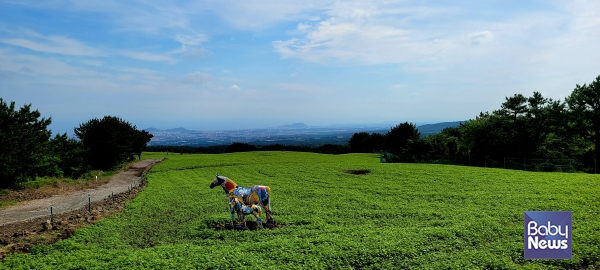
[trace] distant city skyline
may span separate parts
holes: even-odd
[[[576,85],[592,82],[600,73],[600,0],[564,1],[440,1],[381,1],[375,0],[321,1],[247,1],[213,0],[199,1],[179,0],[169,1],[65,0],[45,1],[0,1],[0,96],[7,102],[15,101],[18,107],[30,103],[46,117],[52,117],[52,132],[72,134],[74,128],[90,119],[116,115],[141,129],[152,127],[165,129],[181,127],[198,130],[224,130],[271,127],[300,122],[313,126],[391,122],[433,123],[474,119],[479,113],[499,109],[505,97],[519,93],[528,97],[537,90],[545,97],[562,100],[572,92]]]

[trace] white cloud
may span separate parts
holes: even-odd
[[[305,94],[314,95],[321,95],[331,91],[330,89],[323,87],[319,85],[315,85],[306,83],[274,83],[273,86],[276,89],[281,90],[285,90],[281,92],[287,95],[307,95]]]
[[[372,64],[387,63],[395,63],[418,60],[423,57],[429,57],[436,52],[441,45],[430,43],[435,39],[433,34],[424,34],[416,33],[411,24],[407,23],[406,18],[410,16],[419,17],[429,14],[437,15],[446,11],[442,9],[403,8],[401,4],[393,3],[352,1],[341,3],[337,3],[326,13],[330,16],[316,23],[311,27],[301,24],[297,25],[297,30],[303,30],[304,33],[286,40],[277,40],[273,42],[274,48],[285,58],[297,58],[312,62],[327,63],[332,61],[368,63]]]
[[[112,67],[112,69],[119,71],[130,73],[134,73],[144,75],[153,75],[157,73],[155,70],[145,69],[141,68],[123,67]]]
[[[320,22],[314,27],[302,38],[294,38],[284,41],[274,41],[273,46],[284,58],[289,57],[299,58],[307,61],[318,62],[340,61],[344,62],[351,61],[378,63],[403,59],[411,59],[417,56],[418,51],[422,50],[423,46],[410,39],[409,31],[384,25],[357,22],[344,20],[336,18],[331,18]]]
[[[134,59],[141,60],[145,61],[160,62],[174,63],[176,61],[167,55],[151,53],[126,50],[122,50],[117,53],[120,55]]]
[[[541,3],[528,3],[527,8],[478,2],[476,9],[463,2],[444,3],[427,1],[300,1],[250,0],[246,1],[218,0],[167,2],[106,0],[102,1],[23,1],[13,3],[46,12],[59,11],[77,18],[91,13],[90,21],[98,24],[99,35],[85,41],[71,29],[52,29],[53,33],[0,29],[0,75],[8,88],[23,89],[12,85],[31,85],[31,89],[63,91],[66,86],[73,93],[81,93],[81,100],[96,101],[99,97],[116,109],[130,106],[117,106],[113,100],[129,100],[120,94],[144,92],[144,107],[154,101],[176,117],[174,105],[184,111],[180,116],[195,110],[201,115],[211,115],[200,111],[235,104],[235,111],[226,110],[229,117],[247,116],[249,111],[280,117],[336,117],[380,119],[384,114],[401,118],[410,115],[433,115],[461,119],[488,108],[497,109],[504,96],[542,89],[551,97],[566,96],[576,83],[585,83],[595,78],[600,67],[600,54],[594,53],[600,45],[600,2],[596,0]],[[183,61],[154,71],[149,69],[165,63],[175,63],[182,58],[203,57],[210,53],[208,61],[193,66]],[[300,61],[275,61],[264,49],[264,37],[273,39],[272,48],[281,57]],[[366,104],[383,110],[363,111],[360,116],[348,110]],[[117,56],[158,63],[137,63]],[[95,91],[98,95],[84,98],[83,92]],[[197,70],[208,71],[232,78],[218,77]],[[313,64],[303,65],[302,61],[321,63],[316,69]],[[46,103],[49,96],[45,93],[38,98]],[[334,104],[329,102],[333,96],[340,100]],[[489,5],[504,9],[490,11]],[[23,100],[36,96],[28,92]],[[268,71],[260,69],[269,64]]]
[[[53,36],[51,35],[47,36],[28,30],[23,30],[21,35],[26,36],[23,38],[6,38],[0,39],[0,42],[11,45],[21,47],[40,52],[77,56],[106,56],[106,53],[99,49],[86,45],[79,41],[63,36]]]
[[[569,2],[562,6],[518,13],[504,13],[500,10],[485,11],[496,15],[476,18],[461,15],[480,12],[467,6],[447,8],[437,4],[425,3],[419,7],[409,2],[355,1],[346,1],[332,5],[319,22],[312,22],[310,27],[302,23],[297,24],[291,38],[272,41],[273,48],[283,58],[294,58],[309,62],[361,65],[400,64],[404,71],[428,74],[449,74],[453,78],[458,78],[454,72],[461,74],[472,72],[489,76],[510,77],[514,74],[535,74],[538,67],[524,64],[539,61],[546,63],[545,69],[550,67],[557,68],[568,58],[577,59],[578,52],[568,48],[581,47],[583,51],[589,51],[591,46],[600,46],[600,2],[590,1]],[[562,54],[565,60],[557,60]]]
[[[81,60],[81,64],[82,63],[87,65],[99,67],[103,65],[103,62],[102,61],[94,60]]]
[[[183,45],[187,45],[198,46],[207,41],[208,41],[208,39],[205,34],[189,35],[179,35],[179,34],[175,36],[175,40],[179,42]]]
[[[0,31],[14,35],[24,36],[24,38],[16,37],[0,39],[0,42],[11,45],[29,49],[37,52],[50,53],[69,56],[108,57],[116,53],[111,53],[107,50],[95,48],[77,40],[64,36],[48,35],[44,35],[28,29],[23,29],[20,31],[7,31],[1,28]],[[163,54],[126,50],[119,50],[116,54],[139,60],[148,61],[173,63],[176,61],[168,56]],[[96,60],[82,59],[81,62],[88,65],[97,66],[103,65],[101,61]],[[182,40],[192,43],[196,43],[203,38],[199,36],[195,38],[183,37]],[[203,49],[199,52],[192,50],[187,50],[187,54],[204,54]]]
[[[208,0],[199,2],[194,5],[194,10],[209,10],[217,14],[231,25],[240,29],[249,29],[264,28],[282,22],[300,20],[310,20],[316,18],[314,12],[318,12],[329,8],[334,1],[328,0],[283,1],[273,0],[249,0],[245,1],[229,0]]]
[[[128,31],[141,32],[149,34],[157,34],[166,31],[172,30],[189,29],[190,25],[189,12],[190,14],[189,5],[183,2],[176,3],[157,1],[138,1],[132,2],[111,0],[93,1],[83,1],[70,0],[66,1],[61,1],[66,8],[78,11],[96,12],[107,14],[111,20],[115,22],[118,30],[123,31]],[[61,8],[54,0],[52,4],[55,8]]]
[[[480,31],[482,32],[473,33],[468,36],[472,45],[483,45],[489,43],[493,40],[493,33],[489,31]]]
[[[196,84],[200,84],[201,85],[210,83],[214,80],[214,76],[211,75],[206,73],[200,72],[195,72],[191,73],[187,73],[185,77],[185,81],[188,83]]]
[[[67,75],[71,76],[76,75],[92,75],[96,73],[89,70],[76,67],[58,59],[54,58],[47,58],[24,54],[18,54],[11,50],[0,50],[0,71],[3,70],[9,72],[23,73],[23,72],[41,75],[63,76]]]
[[[298,23],[297,28],[297,30],[304,32],[305,31],[312,27],[311,26],[310,24],[302,23]]]
[[[207,36],[203,34],[197,34],[195,35],[176,35],[174,39],[182,44],[180,48],[170,52],[170,54],[181,54],[187,58],[198,58],[203,56],[206,54],[206,50],[199,45],[209,40]]]

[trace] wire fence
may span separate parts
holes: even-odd
[[[129,185],[123,185],[109,189],[103,189],[88,191],[80,191],[75,193],[67,198],[60,196],[54,196],[49,198],[31,201],[27,204],[19,205],[0,210],[0,226],[6,225],[22,221],[27,221],[45,217],[51,218],[52,216],[85,208],[91,210],[92,203],[112,198],[114,201],[114,196],[123,193],[130,192],[135,188],[141,185],[145,179],[144,175],[131,181]]]

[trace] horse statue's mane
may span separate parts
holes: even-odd
[[[239,187],[234,181],[224,176],[217,175],[216,177],[220,180],[219,183],[223,188],[225,192],[226,193],[228,194],[233,190]]]

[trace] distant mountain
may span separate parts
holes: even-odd
[[[304,129],[309,127],[303,123],[294,123],[290,125],[279,126],[278,128],[291,129]]]
[[[147,128],[146,131],[151,132],[154,136],[148,145],[155,146],[159,145],[168,146],[202,146],[229,145],[234,142],[250,143],[256,145],[282,144],[287,145],[312,145],[335,144],[346,144],[353,134],[360,132],[375,133],[385,134],[391,129],[388,127],[383,127],[379,125],[364,125],[316,126],[310,127],[302,123],[295,123],[293,124],[270,128],[208,131],[197,131],[180,128],[163,130],[155,128]],[[460,123],[465,121],[456,121],[454,122],[448,122],[432,124],[424,124],[417,127],[422,137],[432,135],[441,132],[444,128],[451,127],[457,127]]]
[[[427,124],[416,127],[423,137],[424,136],[429,135],[441,132],[444,128],[453,127],[457,127],[461,124],[459,123],[464,123],[467,121],[456,121],[452,122],[445,122],[433,124]]]

